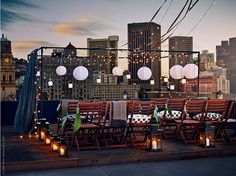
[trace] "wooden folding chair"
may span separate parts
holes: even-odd
[[[96,148],[100,150],[99,140],[98,139],[99,125],[102,118],[102,102],[100,101],[96,102],[80,102],[79,105],[80,114],[81,120],[81,124],[79,130],[73,134],[73,139],[75,140],[78,152],[81,148],[81,145],[85,145],[84,146],[83,148],[87,149],[91,149]]]
[[[199,129],[202,124],[202,119],[204,118],[205,114],[206,104],[206,100],[199,99],[195,99],[193,100],[188,100],[186,103],[186,112],[183,113],[182,118],[174,121],[178,124],[177,125],[176,139],[179,135],[181,137],[186,144],[195,142],[194,143],[198,142],[199,130]]]
[[[111,102],[107,102],[105,117],[106,116],[104,123],[103,121],[102,131],[101,134],[102,134],[102,138],[104,142],[107,149],[111,147],[113,148],[122,147],[127,147],[127,141],[125,137],[125,131],[127,124],[127,111],[126,107],[127,103],[126,101],[109,101]],[[117,108],[119,109],[114,109]],[[118,111],[121,110],[120,112]]]
[[[227,111],[228,101],[225,99],[210,99],[209,101],[208,99],[206,113],[204,119],[205,124],[207,122],[215,126],[215,138],[222,137],[225,142],[230,141],[230,139],[226,132],[224,128],[227,121],[228,116],[227,115]]]
[[[177,98],[173,99],[168,99],[166,105],[167,103],[165,110],[162,112],[163,114],[164,115],[160,114],[160,127],[163,131],[163,136],[164,134],[165,139],[175,139],[177,129],[177,125],[175,120],[181,119],[182,118],[182,114],[184,110],[184,107],[186,99],[182,98]],[[172,116],[168,113],[167,106],[169,107],[171,111],[173,116]]]
[[[65,137],[68,145],[68,147],[71,142],[73,137],[73,130],[74,116],[76,113],[76,111],[78,107],[78,101],[70,101],[68,102],[67,111],[67,120],[63,129],[63,134]],[[59,122],[62,123],[62,121]]]
[[[131,143],[131,145],[134,146],[134,143],[143,142],[141,143],[145,142],[146,133],[146,129],[150,123],[153,117],[154,103],[153,101],[134,101],[131,106],[132,106],[132,110],[129,119],[129,123],[127,129],[127,139],[129,136]],[[139,135],[144,136],[142,141],[138,140]]]

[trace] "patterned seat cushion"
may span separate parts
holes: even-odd
[[[138,114],[134,114],[132,119],[132,123],[148,123],[151,119],[151,115]],[[128,115],[128,119],[127,123],[131,122],[130,121],[131,115]]]
[[[166,117],[169,119],[175,119],[180,118],[181,115],[181,111],[172,110],[172,112],[173,116],[171,117],[167,111],[166,113]],[[164,111],[161,111],[157,113],[159,118],[163,118],[164,112],[166,111],[162,110]]]

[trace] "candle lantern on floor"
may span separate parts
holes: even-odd
[[[49,130],[47,130],[46,133],[44,140],[44,142],[46,145],[50,145],[52,138],[52,132]]]
[[[209,122],[207,122],[204,126],[203,128],[200,128],[199,133],[199,145],[202,147],[208,148],[213,147],[215,147],[215,129],[214,125],[213,125]]]
[[[65,141],[65,139],[61,139],[59,146],[59,150],[57,151],[59,151],[59,155],[60,157],[64,157],[68,156],[68,147]]]
[[[44,141],[47,129],[48,131],[49,129],[49,121],[48,123],[44,117],[43,119],[42,119],[36,123],[37,128],[37,132],[39,141]]]
[[[56,135],[57,136],[53,136],[51,140],[51,150],[54,151],[58,151],[60,142],[60,137]]]
[[[149,132],[147,140],[147,149],[150,151],[161,151],[162,149],[162,130],[158,128],[156,124],[152,124],[154,125],[149,125],[148,134]]]

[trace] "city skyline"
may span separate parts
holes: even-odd
[[[120,39],[119,44],[119,48],[127,42],[127,27],[128,23],[148,22],[156,11],[162,5],[165,0],[156,2],[152,0],[147,3],[143,0],[133,1],[123,0],[119,1],[109,0],[103,0],[97,1],[93,0],[87,1],[78,0],[80,1],[71,0],[66,2],[62,0],[38,1],[14,0],[9,1],[1,0],[1,10],[2,14],[1,25],[2,31],[12,42],[13,57],[26,58],[29,53],[34,49],[43,46],[66,46],[70,42],[76,47],[87,47],[87,38],[104,38],[110,35],[118,35]],[[172,36],[185,36],[188,34],[193,37],[193,50],[201,51],[205,49],[215,53],[215,47],[220,44],[222,40],[227,40],[231,37],[236,37],[235,33],[236,23],[234,17],[236,16],[234,10],[236,6],[236,1],[231,0],[223,1],[216,1],[209,0],[198,2],[173,34]],[[154,23],[160,24],[162,29],[161,33],[164,34],[180,11],[186,1],[167,0],[163,7],[153,20]],[[168,49],[168,40],[162,44],[162,49]],[[121,48],[127,48],[126,45]],[[165,66],[166,59],[163,62]],[[200,22],[201,16],[203,17]]]

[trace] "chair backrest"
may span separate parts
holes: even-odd
[[[166,98],[151,98],[151,101],[153,101],[155,106],[158,108],[158,111],[166,109],[165,108],[165,106],[168,99]]]
[[[105,126],[107,122],[109,122],[110,108],[110,101],[103,101],[102,104],[103,102],[102,109],[103,123],[101,125]]]
[[[75,114],[76,112],[77,107],[78,109],[78,102],[76,101],[69,101],[68,103],[67,112],[70,116],[70,114]]]
[[[223,99],[211,99],[207,101],[207,106],[206,111],[205,120],[211,120],[216,118],[220,118],[221,119],[225,118],[228,102],[227,100]]]
[[[182,98],[176,98],[172,99],[169,99],[167,102],[168,106],[173,110],[179,111],[183,111],[184,110],[184,106],[186,101],[186,99]]]
[[[186,108],[187,114],[188,114],[190,118],[201,120],[203,119],[201,118],[204,118],[206,107],[207,101],[203,99],[191,99],[186,102]],[[199,118],[197,117],[199,114]]]
[[[153,117],[154,103],[153,101],[134,101],[132,105],[132,110],[131,114],[130,123],[149,123],[152,117]],[[136,119],[134,119],[135,117]],[[137,118],[136,117],[137,115]]]
[[[103,103],[101,101],[97,101],[95,102],[79,102],[80,114],[82,117],[83,115],[84,120],[90,122],[94,122],[92,121],[96,120],[96,123],[100,124],[100,121],[102,117],[103,107]]]
[[[175,98],[173,99],[168,99],[166,104],[167,104],[170,109],[171,109],[173,116],[170,116],[166,108],[164,111],[163,119],[181,119],[182,117],[182,115],[183,113],[186,100],[185,98]]]

